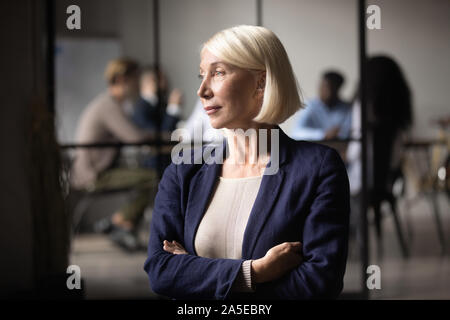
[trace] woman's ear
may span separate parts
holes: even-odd
[[[258,74],[258,79],[256,83],[256,87],[257,93],[264,93],[264,89],[266,86],[266,73],[267,72],[263,71]]]
[[[257,86],[257,90],[261,90],[264,91],[266,82],[266,71],[262,71],[258,76]]]

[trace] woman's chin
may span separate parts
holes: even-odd
[[[210,123],[211,127],[215,129],[219,129],[223,128],[225,123],[224,122],[219,120],[220,119],[216,119],[210,118]]]

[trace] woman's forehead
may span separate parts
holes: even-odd
[[[201,52],[200,70],[201,69],[205,69],[211,66],[214,66],[218,64],[223,64],[224,62],[216,56],[212,54],[209,50],[205,49]]]

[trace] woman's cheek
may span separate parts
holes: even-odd
[[[215,81],[212,87],[213,92],[216,97],[220,97],[224,96],[224,88],[223,83],[219,82],[220,81]]]

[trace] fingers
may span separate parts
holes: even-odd
[[[293,252],[297,252],[297,253],[301,252],[302,248],[302,244],[299,242],[285,242],[281,244],[281,247],[286,251]]]
[[[173,253],[174,249],[175,249],[173,244],[170,242],[166,240],[164,240],[163,243],[163,249],[168,252],[171,253]]]
[[[290,242],[290,247],[292,251],[300,253],[302,250],[302,243],[300,242]]]
[[[288,258],[290,266],[293,267],[300,265],[303,260],[302,251],[302,244],[299,242],[287,242],[286,244],[288,252],[286,254]]]
[[[174,254],[187,254],[187,252],[182,245],[175,241],[170,242],[166,240],[164,240],[163,243],[163,250],[165,250],[167,252]]]
[[[183,248],[183,246],[179,243],[177,241],[173,240],[172,243],[176,246]]]

